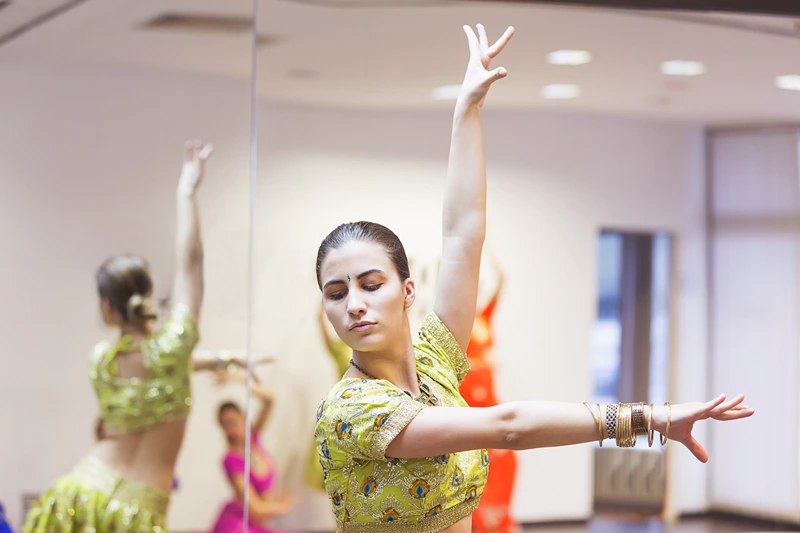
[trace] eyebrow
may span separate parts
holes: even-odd
[[[359,280],[369,275],[376,273],[385,274],[385,272],[379,269],[370,269],[357,275],[356,279]],[[336,284],[342,284],[346,283],[342,280],[337,279],[335,280],[331,280],[325,283],[323,290],[327,288],[328,286]]]

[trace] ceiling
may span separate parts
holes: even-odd
[[[433,88],[461,82],[468,52],[461,25],[482,22],[493,37],[512,24],[517,34],[496,63],[507,68],[510,76],[495,86],[486,107],[581,111],[719,125],[723,124],[800,122],[800,92],[776,89],[774,81],[777,75],[800,74],[800,36],[796,20],[788,18],[679,12],[644,12],[510,3],[434,0],[260,0],[259,9],[258,89],[261,96],[274,100],[326,106],[368,108],[444,108],[453,104],[431,99]],[[16,0],[0,11],[0,37],[60,6],[63,11],[0,45],[0,60],[69,61],[107,65],[126,65],[244,79],[250,75],[252,45],[247,25],[253,13],[251,0],[23,0]],[[709,69],[703,76],[679,78],[660,74],[659,63],[674,59],[701,60]],[[590,50],[594,61],[578,67],[551,66],[544,61],[547,52],[564,48]],[[582,87],[581,97],[570,100],[544,100],[540,88],[550,83],[576,83]],[[188,27],[175,22],[150,29],[145,23],[169,13],[217,17]]]

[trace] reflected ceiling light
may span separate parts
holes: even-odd
[[[436,100],[452,100],[457,99],[461,89],[461,84],[455,85],[449,85],[441,86],[432,90],[431,97]]]
[[[586,64],[592,60],[592,55],[590,52],[582,50],[558,50],[547,54],[547,62],[554,65],[565,65],[574,66]]]
[[[701,62],[697,61],[675,60],[661,62],[661,72],[666,75],[685,76],[693,76],[705,74],[707,71],[706,66]]]
[[[800,91],[800,75],[784,75],[776,77],[776,87],[783,89],[796,91]]]
[[[542,88],[542,97],[548,99],[570,99],[578,97],[581,93],[580,86],[573,84],[551,84]]]

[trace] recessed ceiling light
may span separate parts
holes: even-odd
[[[800,91],[800,75],[783,75],[776,78],[776,83],[777,87],[783,89],[796,91]]]
[[[461,85],[445,85],[432,90],[431,97],[436,100],[450,100],[457,99],[461,89]]]
[[[592,60],[592,55],[590,52],[582,50],[558,50],[548,54],[547,59],[548,63],[556,65],[564,65],[575,66],[585,64]]]
[[[661,62],[661,72],[666,75],[685,76],[694,76],[703,74],[707,72],[706,66],[702,62],[696,61],[676,60]]]
[[[542,88],[542,97],[548,99],[570,99],[578,97],[581,93],[579,85],[569,84],[551,84]]]

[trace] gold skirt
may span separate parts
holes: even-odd
[[[68,533],[72,532],[101,533],[126,533],[130,532],[167,533],[165,522],[170,495],[147,485],[126,480],[116,471],[98,459],[88,455],[70,473],[58,479],[51,488],[44,493],[29,511],[22,533]]]

